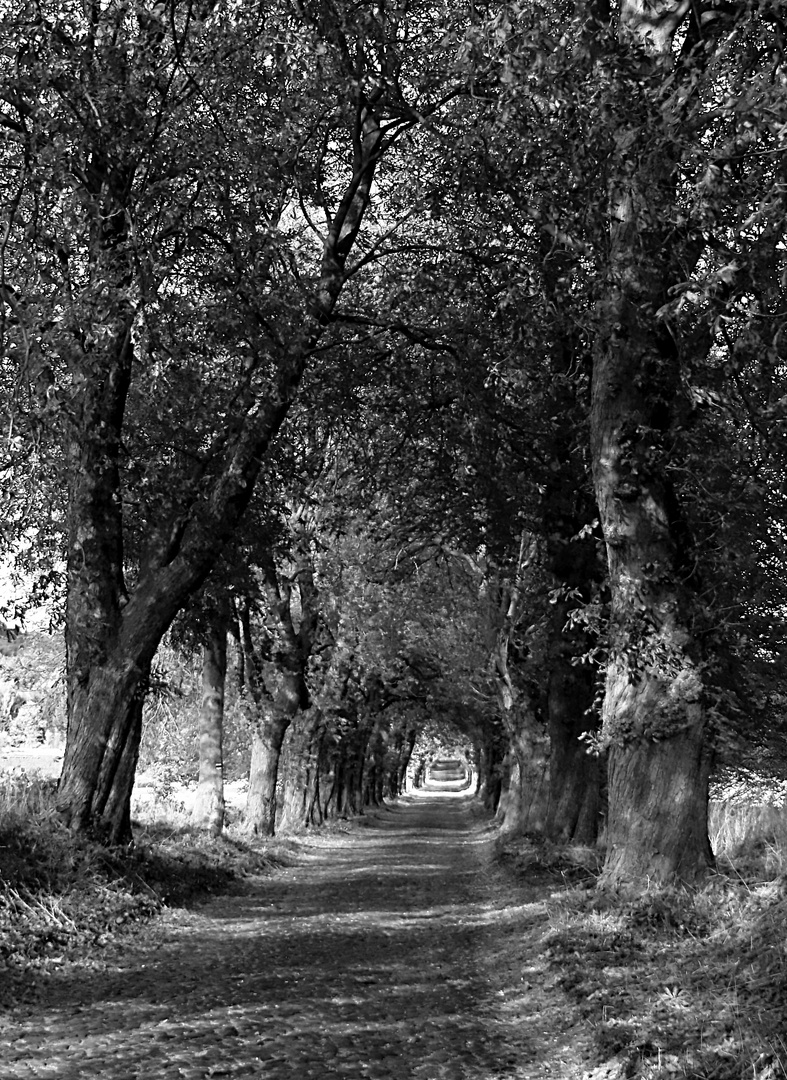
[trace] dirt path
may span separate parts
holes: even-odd
[[[175,912],[154,942],[135,945],[104,972],[65,972],[51,980],[43,1001],[17,1009],[0,1027],[0,1080],[53,1076],[61,1080],[160,1080],[247,1076],[276,1080],[361,1080],[487,1080],[579,1077],[583,1033],[531,947],[544,929],[543,886],[515,886],[491,861],[491,834],[462,798],[406,798],[346,832],[314,833],[298,841],[295,864],[253,884],[241,895],[221,898],[193,914]]]

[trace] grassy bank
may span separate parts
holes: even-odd
[[[220,840],[213,840],[188,825],[188,816],[175,810],[165,815],[162,802],[156,803],[148,819],[136,821],[134,846],[119,852],[73,835],[59,824],[54,811],[54,779],[19,772],[0,775],[0,1007],[35,993],[35,978],[76,959],[99,958],[102,949],[143,926],[165,907],[189,906],[205,898],[230,889],[248,875],[264,873],[278,863],[275,844],[250,843],[230,828]]]
[[[557,886],[549,902],[550,924],[542,944],[554,981],[571,997],[591,1028],[594,1057],[588,1064],[587,1080],[783,1080],[787,1075],[787,807],[718,801],[711,807],[710,828],[718,869],[700,891],[654,888],[639,894],[604,893],[591,889],[600,865],[600,853],[589,849],[566,851],[535,845],[505,850],[520,874],[536,868],[552,872]]]

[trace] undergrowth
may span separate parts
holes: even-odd
[[[0,777],[0,1007],[35,993],[35,973],[45,975],[77,957],[83,960],[147,923],[165,907],[186,907],[230,888],[242,877],[267,871],[277,861],[271,850],[226,834],[216,840],[186,825],[165,822],[135,823],[133,846],[114,850],[72,833],[60,824],[54,810],[54,781],[19,773]]]
[[[520,872],[547,874],[557,885],[549,904],[549,928],[542,943],[556,984],[571,998],[591,1029],[595,1069],[587,1076],[642,1080],[783,1080],[787,1075],[787,814],[783,808],[725,807],[710,816],[718,869],[700,890],[652,887],[644,892],[605,892],[593,887],[603,854],[589,849],[567,849],[536,842],[506,848],[501,854]]]

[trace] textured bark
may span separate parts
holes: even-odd
[[[310,552],[305,538],[300,539],[294,561],[294,577],[297,582],[300,616],[300,623],[297,630],[293,619],[293,584],[283,580],[271,557],[261,559],[261,568],[267,604],[268,631],[274,641],[271,659],[262,656],[254,645],[249,606],[244,606],[239,617],[246,684],[251,707],[252,753],[244,823],[247,830],[260,835],[273,835],[276,827],[276,796],[282,747],[289,726],[298,715],[311,706],[306,681],[306,670],[319,628],[319,597],[314,583]]]
[[[314,814],[319,796],[319,773],[320,735],[324,720],[318,709],[312,708],[305,712],[301,712],[289,726],[285,738],[281,761],[281,799],[277,809],[280,832],[296,831],[314,823]]]
[[[544,727],[531,715],[525,714],[523,709],[514,723],[511,719],[508,782],[501,796],[498,814],[503,832],[510,834],[544,834],[549,808],[549,744]]]
[[[244,823],[249,832],[263,836],[274,835],[276,822],[276,791],[283,741],[290,722],[289,718],[258,717],[252,730],[251,759]]]
[[[544,708],[550,747],[549,801],[545,835],[557,843],[589,843],[596,839],[599,821],[601,776],[598,758],[590,756],[582,737],[598,728],[599,718],[595,702],[595,669],[581,659],[598,643],[594,634],[581,622],[571,621],[573,609],[589,602],[605,578],[605,568],[597,551],[597,539],[587,531],[597,514],[587,462],[584,422],[588,405],[584,381],[575,375],[588,369],[590,360],[585,339],[570,322],[556,337],[550,349],[551,380],[547,400],[548,414],[564,418],[549,435],[550,467],[541,490],[541,523],[543,562],[558,593],[552,597],[546,648],[547,681]],[[561,284],[572,272],[573,254],[556,250],[552,233],[542,232],[539,241],[544,288],[550,303],[559,311],[561,300]]]
[[[546,827],[546,835],[555,842],[590,844],[597,839],[601,806],[601,770],[598,757],[591,755],[581,738],[594,723],[585,715],[593,700],[594,682],[592,673],[584,667],[578,667],[569,663],[555,664],[550,673],[547,708],[550,751],[550,793]]]
[[[601,771],[598,757],[591,755],[584,737],[598,728],[599,719],[595,701],[596,684],[594,667],[580,660],[596,642],[582,626],[570,624],[570,614],[576,599],[557,599],[552,608],[548,661],[549,669],[545,701],[546,724],[549,741],[549,797],[545,832],[551,840],[561,843],[592,843],[597,837],[601,804]],[[589,519],[591,511],[584,498],[571,497],[577,490],[577,484],[567,484],[564,490],[570,498],[551,499],[546,519],[548,537],[546,561],[557,586],[587,601],[601,574],[594,538],[572,539]]]
[[[676,169],[668,130],[658,98],[672,67],[671,38],[687,4],[662,2],[657,12],[627,0],[620,6],[620,41],[635,48],[643,92],[621,105],[616,150],[609,161],[611,226],[606,289],[598,310],[599,327],[594,349],[591,421],[591,446],[596,493],[608,557],[611,603],[610,643],[602,721],[609,752],[608,850],[601,883],[615,885],[677,879],[695,882],[713,863],[707,832],[707,805],[710,758],[700,652],[692,632],[696,582],[692,580],[691,544],[670,479],[677,408],[682,406],[681,367],[676,340],[658,314],[681,272],[670,233],[675,216]]]
[[[598,727],[598,715],[595,706],[595,673],[590,664],[580,660],[595,643],[582,626],[570,624],[570,614],[578,596],[587,601],[601,574],[594,538],[575,539],[581,527],[591,520],[592,509],[569,465],[554,475],[555,489],[547,492],[544,510],[545,531],[547,535],[545,564],[556,584],[565,593],[552,604],[548,649],[548,675],[544,707],[549,745],[549,792],[545,826],[545,834],[555,842],[589,843],[595,840],[599,824],[601,777],[598,758],[590,755],[583,737]]]
[[[486,727],[478,744],[476,765],[479,777],[478,788],[478,796],[485,808],[494,813],[498,812],[503,792],[503,777],[505,756],[504,737],[497,724],[490,722]]]
[[[141,710],[152,660],[161,638],[188,594],[185,577],[174,567],[168,567],[153,579],[139,584],[119,615],[117,630],[102,644],[102,653],[78,679],[76,671],[69,680],[69,709],[67,741],[57,798],[58,811],[65,824],[74,830],[94,833],[113,842],[125,842],[133,777],[125,776],[130,761],[135,761],[141,722]],[[72,611],[82,609],[72,596]],[[116,779],[118,787],[110,799]]]
[[[392,782],[391,793],[394,797],[403,794],[406,788],[406,780],[411,758],[415,745],[418,733],[416,729],[408,731],[402,731],[398,748],[397,764],[395,770],[392,774]]]
[[[611,747],[609,754],[609,778],[610,802],[607,832],[607,852],[602,878],[604,884],[667,882],[674,880],[692,884],[701,879],[713,862],[707,828],[708,786],[711,759],[706,743],[703,709],[698,707],[695,723],[680,733],[653,744],[646,751],[636,742]]]
[[[366,758],[370,732],[356,716],[354,726],[346,732],[342,742],[342,752],[344,761],[345,793],[344,813],[349,816],[363,813],[364,802],[364,782]]]
[[[199,778],[192,818],[194,824],[209,831],[214,837],[221,834],[224,824],[223,736],[224,701],[227,666],[227,629],[222,623],[212,628],[207,642],[203,647],[202,674],[202,696],[199,721]]]
[[[377,806],[382,805],[385,779],[385,754],[386,750],[384,736],[379,721],[373,725],[367,744],[366,759],[364,765],[363,806]]]
[[[541,832],[545,827],[548,809],[549,783],[549,758],[545,724],[541,718],[537,692],[517,671],[523,659],[515,652],[515,630],[521,611],[524,583],[538,549],[532,534],[523,530],[516,572],[512,581],[500,584],[500,621],[493,658],[500,708],[501,723],[507,742],[497,814],[506,832]]]
[[[130,835],[130,807],[117,805],[120,790],[131,785],[123,775],[135,753],[133,745],[141,695],[157,643],[130,651],[124,644],[125,586],[119,461],[123,420],[131,378],[133,307],[123,295],[132,275],[125,249],[128,227],[123,203],[117,199],[121,175],[99,156],[87,185],[90,209],[90,279],[104,283],[114,300],[114,310],[106,320],[109,332],[101,344],[73,344],[74,396],[68,439],[66,654],[67,716],[66,752],[58,790],[58,806],[62,819],[74,829],[92,829],[111,842],[124,842]],[[109,798],[116,775],[119,787],[114,798]],[[126,181],[134,175],[118,163]]]

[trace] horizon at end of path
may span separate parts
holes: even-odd
[[[0,1080],[176,1080],[245,1076],[271,1080],[364,1080],[579,1080],[583,1073],[588,1030],[558,986],[538,948],[548,918],[546,902],[554,883],[514,876],[494,861],[495,825],[466,792],[412,792],[351,822],[292,836],[292,863],[190,911],[174,908],[161,923],[112,955],[104,970],[83,970],[71,963],[45,981],[40,999],[11,1008],[0,1027]]]

